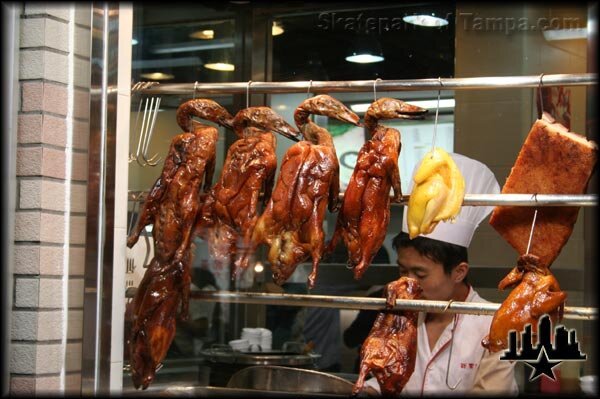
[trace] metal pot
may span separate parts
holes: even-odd
[[[327,394],[335,394],[347,396],[351,396],[353,384],[349,381],[336,376],[318,371],[277,366],[252,366],[239,371],[232,376],[227,385],[227,388],[244,389],[251,389],[263,391],[278,392],[314,393]]]
[[[214,345],[211,349],[202,350],[200,354],[204,361],[204,364],[210,367],[210,385],[222,387],[226,386],[232,375],[241,370],[250,366],[264,365],[283,366],[292,366],[300,368],[315,368],[315,363],[322,355],[311,353],[301,353],[285,348],[281,350],[273,350],[258,352],[246,352],[236,351],[227,345]]]
[[[307,366],[314,367],[315,363],[321,356],[320,354],[310,353],[299,353],[294,351],[272,350],[257,352],[245,352],[232,350],[229,346],[219,346],[201,351],[200,355],[208,362],[217,363],[223,363],[245,365],[269,365],[292,366]]]

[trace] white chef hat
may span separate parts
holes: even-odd
[[[439,222],[432,233],[422,236],[458,245],[465,247],[469,247],[474,233],[479,225],[493,210],[493,206],[463,206],[454,223],[450,222]],[[459,169],[465,180],[465,194],[496,194],[500,193],[500,187],[492,171],[484,164],[478,161],[456,153],[449,153]],[[407,206],[405,206],[402,224],[402,232],[408,232],[407,221]],[[411,177],[408,190],[412,191],[414,181]],[[419,163],[413,171],[413,177],[419,165]]]

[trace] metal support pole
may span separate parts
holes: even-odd
[[[312,307],[322,307],[357,310],[379,310],[385,308],[385,298],[356,297],[294,294],[274,294],[250,292],[240,292],[220,291],[216,292],[198,291],[191,291],[191,299],[225,303],[236,303]],[[402,309],[418,311],[484,315],[493,315],[501,304],[494,303],[457,302],[426,300],[405,300],[397,299],[395,309]],[[597,308],[565,307],[563,319],[597,320]],[[126,292],[127,298],[135,295],[136,287],[130,287]]]
[[[569,194],[471,194],[465,194],[463,201],[462,206],[533,206],[537,207],[544,206],[573,206],[592,207],[598,205],[598,196],[595,194],[583,194],[581,195]],[[147,194],[147,191],[130,191],[128,197],[130,201],[136,201],[143,202]],[[407,205],[410,197],[409,195],[403,195],[400,203],[392,203],[392,205]],[[343,193],[340,193],[340,199],[343,199]]]
[[[426,79],[400,80],[381,80],[376,84],[379,92],[394,91],[415,91],[436,90],[440,89],[449,90],[494,89],[511,88],[531,88],[540,87],[540,75],[530,75],[528,76],[510,76]],[[369,92],[373,90],[373,80],[357,80],[355,81],[321,81],[273,82],[252,81],[252,93],[305,93],[310,82],[312,93]],[[161,84],[139,91],[144,94],[162,95],[167,94],[191,95],[195,92],[207,94],[238,94],[246,92],[248,82],[214,83],[197,83],[168,84]],[[553,86],[584,86],[597,84],[597,74],[591,73],[584,73],[580,74],[553,74],[543,75],[543,83],[544,87]]]

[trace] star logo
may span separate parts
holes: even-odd
[[[579,350],[579,344],[576,337],[576,330],[568,330],[563,326],[557,326],[554,330],[554,340],[551,332],[552,328],[552,323],[548,314],[539,318],[537,340],[536,346],[532,345],[533,336],[532,325],[527,324],[521,334],[521,340],[520,351],[517,347],[517,332],[514,330],[509,331],[508,338],[508,348],[500,358],[500,360],[518,360],[523,361],[529,366],[533,368],[529,381],[534,381],[543,374],[555,381],[556,378],[552,369],[564,361],[583,361],[587,359],[587,356]]]
[[[538,356],[536,362],[524,362],[528,365],[533,368],[532,372],[530,376],[529,381],[533,381],[540,377],[543,373],[554,381],[557,380],[552,369],[561,363],[561,361],[551,362],[548,358],[546,351],[544,347],[542,347]]]

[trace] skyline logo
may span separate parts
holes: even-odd
[[[554,330],[554,344],[552,341],[552,323],[548,314],[546,314],[538,320],[538,332],[537,343],[534,347],[532,341],[533,336],[531,324],[527,324],[521,334],[521,348],[517,352],[517,331],[513,330],[509,332],[508,339],[508,348],[500,358],[500,360],[514,360],[523,361],[533,369],[528,381],[534,381],[543,374],[555,381],[556,379],[553,368],[557,366],[564,361],[584,361],[588,357],[580,351],[575,329],[568,330],[562,325],[556,326]]]

